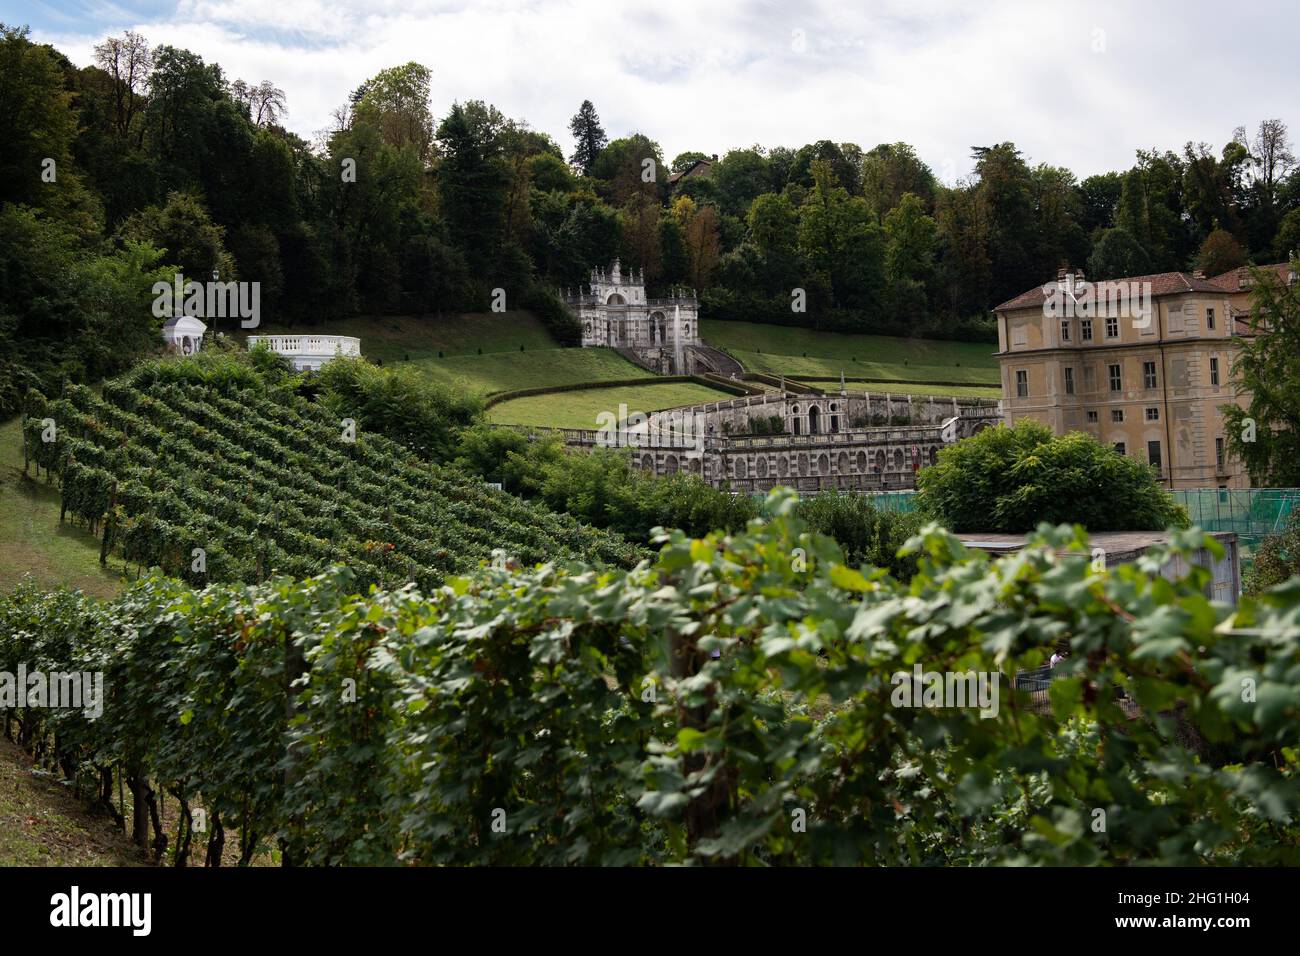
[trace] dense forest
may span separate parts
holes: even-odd
[[[156,320],[146,307],[154,280],[174,274],[260,282],[263,321],[307,324],[350,313],[470,311],[487,309],[493,288],[506,289],[508,307],[533,308],[565,340],[573,328],[551,290],[582,284],[591,267],[615,257],[644,272],[652,295],[677,285],[695,288],[709,317],[953,338],[988,337],[989,308],[1073,263],[1097,278],[1200,267],[1212,274],[1248,261],[1275,261],[1300,245],[1300,185],[1284,122],[1265,119],[1253,133],[1240,128],[1221,150],[1190,142],[1180,150],[1139,150],[1133,168],[1080,179],[1065,168],[1033,164],[1010,142],[974,147],[971,178],[945,186],[905,142],[733,148],[701,174],[672,179],[706,156],[691,151],[668,160],[654,140],[639,132],[610,140],[592,103],[583,102],[572,120],[570,148],[479,100],[430,108],[430,70],[414,62],[384,70],[341,99],[332,127],[310,142],[282,127],[290,104],[272,81],[245,82],[193,53],[128,33],[96,45],[93,65],[80,68],[18,27],[0,27],[0,346],[0,412],[12,411],[26,387],[114,374],[156,341]],[[794,289],[803,289],[804,312],[791,307]]]

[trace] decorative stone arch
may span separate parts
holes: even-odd
[[[783,455],[778,458],[777,465],[777,470],[779,477],[784,478],[788,476],[790,469],[789,456]]]
[[[610,294],[606,301],[606,305],[617,306],[626,304],[625,298],[619,293],[615,292],[615,293]]]
[[[699,475],[701,472],[701,460],[698,458],[690,458],[688,461],[688,471],[693,474]]]
[[[819,420],[820,410],[818,406],[814,404],[810,404],[808,411],[808,434],[819,434]]]
[[[902,448],[895,448],[893,456],[893,470],[898,471],[903,471],[905,464],[905,457]]]
[[[761,479],[766,478],[768,474],[768,462],[766,456],[760,456],[756,462],[756,474]]]
[[[886,466],[886,457],[883,449],[877,449],[875,456],[875,466],[878,471],[883,472]]]
[[[664,460],[664,470],[665,474],[670,475],[676,474],[679,468],[678,457],[673,454],[668,454]]]
[[[864,475],[868,469],[868,456],[865,450],[860,450],[857,454],[857,472]]]
[[[745,457],[738,457],[734,460],[735,476],[738,478],[745,478],[747,475],[747,465]]]
[[[809,457],[807,453],[799,453],[797,457],[797,466],[799,477],[807,476],[809,472]]]
[[[653,473],[654,469],[654,459],[652,454],[644,454],[641,458],[641,465],[642,469]]]
[[[837,470],[839,474],[850,474],[850,458],[848,452],[842,451],[838,454],[837,465]]]

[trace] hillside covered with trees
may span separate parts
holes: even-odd
[[[609,136],[590,101],[577,108],[569,146],[484,102],[429,104],[429,68],[413,62],[383,70],[351,92],[341,90],[334,124],[311,143],[281,125],[291,105],[272,81],[248,82],[189,52],[130,33],[103,40],[84,69],[10,25],[0,30],[0,220],[0,411],[13,412],[26,387],[115,375],[155,341],[148,288],[173,272],[261,282],[262,310],[269,321],[310,323],[354,313],[472,311],[488,308],[492,289],[505,289],[508,306],[535,310],[564,341],[573,329],[550,289],[583,283],[590,267],[615,257],[644,272],[652,295],[676,285],[696,288],[708,318],[745,319],[851,331],[967,338],[988,337],[988,309],[1070,262],[1101,278],[1199,266],[1213,273],[1251,260],[1272,262],[1300,243],[1300,188],[1284,122],[1269,119],[1223,145],[1139,149],[1133,167],[1080,179],[1068,169],[1033,163],[1010,142],[974,146],[970,180],[945,185],[907,143],[819,143],[733,148],[701,174],[670,181],[705,155],[664,156],[650,131]],[[794,288],[805,290],[806,312],[790,308]]]

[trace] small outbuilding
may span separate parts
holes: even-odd
[[[1222,600],[1236,607],[1241,590],[1241,571],[1238,541],[1236,532],[1208,532],[1224,549],[1224,558],[1216,558],[1206,549],[1201,549],[1194,555],[1191,563],[1209,570],[1212,578],[1206,587],[1206,596],[1213,600]],[[1089,534],[1089,543],[1094,550],[1092,556],[1103,560],[1107,568],[1123,563],[1131,563],[1153,546],[1167,544],[1170,536],[1163,532],[1100,532]],[[994,556],[1017,552],[1023,549],[1027,535],[1016,534],[971,532],[956,535],[966,546],[982,550]],[[1163,576],[1172,579],[1186,574],[1189,569],[1180,556],[1167,563],[1160,571]]]
[[[164,323],[162,332],[164,340],[171,348],[183,355],[190,355],[200,351],[204,334],[208,326],[200,320],[192,316],[183,315],[170,318]]]

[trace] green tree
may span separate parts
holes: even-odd
[[[1244,590],[1250,594],[1259,594],[1300,575],[1300,510],[1292,510],[1281,530],[1265,536],[1254,550],[1252,566],[1244,582]]]
[[[362,118],[373,118],[380,128],[384,141],[394,147],[413,146],[422,161],[429,160],[433,139],[433,122],[429,109],[431,70],[413,61],[400,66],[382,70],[363,84],[355,104],[355,113]]]
[[[58,192],[68,187],[75,177],[70,165],[72,144],[76,131],[76,116],[71,107],[72,93],[65,89],[64,79],[53,49],[29,42],[27,29],[9,27],[0,22],[0,144],[0,201],[44,205],[56,201]],[[52,170],[56,178],[53,182],[42,177]]]
[[[1187,512],[1162,488],[1154,469],[1079,431],[1056,437],[1048,426],[1026,419],[1011,426],[992,427],[940,451],[937,463],[921,470],[918,477],[918,508],[952,532],[1029,532],[1042,522],[1082,524],[1090,532],[1156,530],[1187,525]]]
[[[163,251],[163,261],[178,268],[187,278],[199,282],[209,281],[216,270],[223,282],[238,278],[234,260],[226,249],[224,228],[214,223],[199,199],[189,193],[172,192],[163,206],[152,206],[130,217],[119,229],[118,237],[148,243]]]
[[[442,155],[437,171],[441,207],[449,232],[463,251],[472,272],[485,276],[492,268],[502,240],[508,175],[502,158],[500,135],[503,124],[498,114],[472,102],[464,105],[455,104],[439,126],[437,136]]]
[[[728,215],[744,217],[754,199],[772,188],[770,172],[766,158],[755,148],[729,151],[713,168],[711,174],[715,194],[721,211]]]
[[[863,157],[861,176],[863,195],[878,220],[882,222],[886,214],[901,202],[904,195],[910,193],[920,198],[926,212],[932,211],[938,184],[931,169],[918,158],[910,144],[898,143],[878,145]]]
[[[1203,241],[1198,252],[1196,263],[1198,268],[1207,276],[1216,276],[1244,265],[1247,259],[1245,251],[1235,237],[1225,229],[1214,229]]]
[[[1087,263],[1087,276],[1094,280],[1106,280],[1151,274],[1151,261],[1143,248],[1127,230],[1118,227],[1104,230],[1097,239]]]
[[[1254,335],[1237,337],[1238,353],[1233,363],[1233,379],[1240,393],[1250,395],[1248,408],[1230,405],[1224,407],[1226,437],[1230,451],[1244,463],[1255,486],[1300,487],[1300,283],[1278,283],[1274,273],[1252,269],[1251,319]],[[1292,268],[1300,268],[1300,259],[1295,259]]]
[[[590,100],[584,100],[575,116],[571,119],[569,127],[575,141],[575,149],[569,160],[582,175],[588,176],[592,175],[597,158],[608,143],[608,139],[598,117],[594,106]]]

